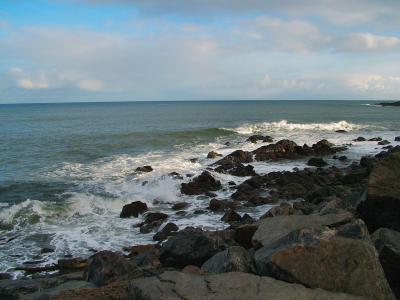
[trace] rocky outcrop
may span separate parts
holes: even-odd
[[[218,157],[222,157],[222,154],[218,153],[214,151],[210,151],[207,155],[208,160],[209,159],[213,159]]]
[[[177,267],[182,268],[189,265],[201,266],[204,262],[217,253],[225,249],[233,240],[229,240],[225,232],[206,232],[199,229],[191,228],[189,227],[179,232],[175,235],[169,238],[162,246],[160,252],[160,260],[164,267]]]
[[[395,101],[397,102],[384,102],[378,103],[375,105],[386,106],[400,106],[400,101]]]
[[[242,217],[235,211],[234,210],[230,210],[226,212],[221,219],[221,221],[229,223],[233,222],[237,222],[241,221]]]
[[[158,232],[153,236],[153,240],[158,241],[162,241],[166,239],[170,236],[175,232],[179,230],[178,226],[175,224],[171,222],[169,223],[168,223]]]
[[[372,232],[381,227],[390,228],[400,232],[400,152],[394,152],[387,155],[380,161],[376,163],[371,172],[368,183],[367,199],[359,204],[357,209],[363,219],[371,232]]]
[[[143,214],[148,209],[147,204],[140,201],[136,201],[129,204],[123,206],[120,216],[122,218],[137,217],[140,215],[138,214]]]
[[[205,193],[211,191],[216,191],[222,188],[221,182],[213,178],[211,174],[207,171],[204,171],[202,174],[192,180],[191,182],[187,183],[182,183],[181,186],[181,193],[189,195],[197,195]]]
[[[222,165],[229,162],[238,163],[249,163],[253,161],[253,155],[249,152],[241,150],[236,150],[215,163],[217,165]]]
[[[234,246],[216,254],[204,263],[201,268],[204,271],[208,273],[222,273],[238,271],[239,272],[250,273],[254,273],[255,270],[253,260],[247,250],[242,247],[238,246]]]
[[[146,173],[154,171],[152,170],[154,169],[150,166],[143,166],[141,167],[137,167],[135,171],[138,172]]]
[[[213,170],[219,173],[229,174],[235,176],[241,177],[250,176],[255,176],[256,174],[252,165],[248,165],[246,166],[240,163],[229,161],[224,161],[226,162],[221,162],[219,166]]]
[[[84,274],[84,279],[98,286],[102,286],[119,279],[133,278],[141,276],[142,272],[134,262],[130,261],[117,252],[105,251],[101,251],[89,257],[88,262],[88,266]]]
[[[271,143],[273,142],[273,138],[271,136],[255,135],[251,135],[246,141],[253,143],[257,143],[259,141],[266,143]]]
[[[278,216],[283,215],[291,215],[295,212],[293,208],[289,203],[283,202],[278,206],[272,207],[271,209],[262,216],[259,218],[261,219]]]
[[[380,228],[372,234],[371,238],[378,252],[380,262],[384,270],[387,279],[394,293],[399,300],[400,298],[400,233],[396,231],[389,229],[384,228]]]
[[[187,273],[177,272],[166,272],[157,276],[135,280],[130,283],[127,290],[127,299],[138,300],[180,299],[193,300],[232,300],[236,299],[257,300],[262,300],[266,299],[275,300],[347,300],[366,299],[342,293],[337,294],[319,289],[310,289],[298,284],[290,284],[267,277],[260,277],[255,275],[238,272],[234,272],[204,276]]]

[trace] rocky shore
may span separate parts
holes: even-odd
[[[149,212],[146,203],[136,201],[121,208],[120,218],[136,218],[142,214],[145,220],[138,225],[142,233],[154,232],[154,243],[146,245],[134,245],[120,252],[100,251],[87,258],[65,258],[50,266],[21,268],[29,277],[13,281],[8,274],[0,274],[0,299],[133,299],[142,300],[165,299],[392,299],[400,298],[400,146],[393,147],[385,143],[386,150],[374,156],[361,157],[359,161],[342,168],[328,165],[325,158],[330,157],[343,161],[348,159],[340,153],[346,148],[323,140],[311,146],[299,145],[287,139],[273,143],[270,136],[252,136],[247,141],[267,143],[251,152],[237,150],[224,157],[215,152],[208,153],[209,158],[220,158],[200,175],[181,185],[181,193],[187,195],[204,195],[210,198],[208,211],[224,214],[221,220],[230,225],[226,229],[211,231],[189,227],[180,230],[176,224],[168,221],[170,215],[159,212]],[[288,160],[307,159],[309,168],[258,175],[250,163]],[[214,172],[249,178],[240,184],[228,183],[234,192],[229,199],[217,199],[215,192],[223,188],[222,184],[213,176]],[[258,219],[237,212],[239,208],[260,206],[265,204],[275,205]],[[187,201],[173,204],[172,210],[184,216]],[[152,172],[152,166],[138,167],[137,172]],[[171,172],[170,177],[180,179],[182,175]],[[361,136],[356,142],[363,141]]]

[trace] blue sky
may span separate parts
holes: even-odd
[[[181,100],[264,99],[400,99],[400,1],[394,0],[300,0],[296,1],[248,0],[41,0],[34,1],[13,0],[2,0],[0,7],[0,103],[91,101]]]

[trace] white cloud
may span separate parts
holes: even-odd
[[[14,67],[9,70],[10,74],[14,77],[17,86],[23,89],[45,89],[49,88],[49,85],[46,77],[44,73],[42,72],[38,72],[37,74],[33,75],[29,74],[20,68]]]
[[[387,76],[372,74],[373,75],[365,74],[356,74],[351,76],[347,80],[347,85],[351,88],[356,90],[360,92],[382,92],[383,94],[392,93],[400,93],[400,76]]]
[[[374,51],[381,51],[400,50],[400,38],[393,36],[382,36],[374,35],[370,33],[358,33],[346,36],[342,38],[338,38],[335,43],[337,51],[349,51],[353,52]]]

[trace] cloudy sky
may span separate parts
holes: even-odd
[[[400,0],[142,0],[1,0],[0,11],[0,103],[89,101],[182,100],[248,99],[400,99]]]

